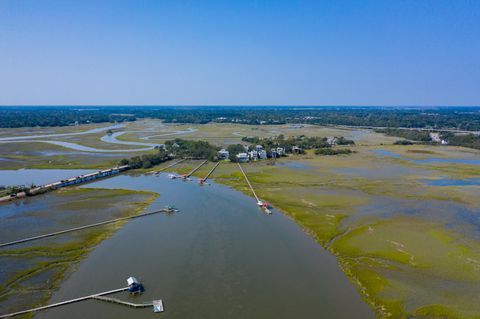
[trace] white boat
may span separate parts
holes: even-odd
[[[174,174],[168,174],[168,178],[172,179],[176,179],[178,177]]]

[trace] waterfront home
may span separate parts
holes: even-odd
[[[262,160],[267,158],[267,153],[266,151],[262,149],[263,150],[258,151],[258,158]]]
[[[335,137],[328,137],[327,139],[327,143],[332,146],[336,145],[337,141],[337,138]]]
[[[276,152],[276,153],[278,156],[282,156],[285,155],[285,149],[281,147],[277,147]]]
[[[292,148],[292,152],[295,153],[299,153],[301,152],[301,148],[297,146],[293,146]]]
[[[256,145],[255,148],[256,151],[258,152],[264,149],[262,145]]]
[[[247,153],[240,153],[236,155],[237,162],[248,162],[249,158],[249,157]]]
[[[229,157],[229,151],[228,151],[224,149],[220,149],[222,150],[218,151],[217,156],[219,160],[228,159]]]
[[[253,150],[248,153],[249,155],[250,160],[254,161],[258,159],[258,155],[257,151]]]

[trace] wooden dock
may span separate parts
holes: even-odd
[[[263,209],[266,214],[271,215],[272,213],[268,206],[264,206],[265,202],[264,202],[261,200],[259,198],[256,193],[247,176],[240,163],[237,163],[245,179],[255,198],[257,202],[257,206],[258,205]]]
[[[217,162],[214,166],[203,179],[200,179],[200,183],[205,183],[209,177],[215,170],[218,166],[219,166],[220,162]]]
[[[99,295],[97,295],[92,297],[92,299],[94,299],[112,303],[114,303],[130,307],[137,308],[144,308],[153,306],[153,303],[145,303],[137,304],[129,302],[124,301],[116,298],[106,297]]]
[[[188,178],[192,175],[201,167],[209,161],[207,160],[205,160],[201,163],[191,171],[188,174],[184,175],[184,178]]]
[[[240,163],[237,163],[239,168],[241,171],[245,179],[253,194],[257,202],[257,203],[261,201],[260,200],[252,186],[249,180]]]
[[[61,306],[78,302],[90,299],[95,299],[96,297],[103,296],[120,292],[125,291],[129,289],[129,287],[125,287],[123,288],[115,289],[86,296],[68,300],[48,305],[30,309],[2,315],[0,315],[0,319],[13,317],[16,316],[33,312],[35,312],[52,308]]]
[[[158,174],[163,171],[167,170],[167,169],[172,167],[186,160],[186,158],[182,159],[167,166],[162,168],[157,171],[156,171],[153,173]]]
[[[0,203],[7,202],[18,199],[24,198],[28,196],[34,196],[38,195],[61,188],[74,185],[77,185],[116,175],[120,174],[122,172],[130,169],[129,165],[125,165],[121,166],[111,168],[73,177],[51,183],[38,186],[32,188],[28,191],[24,191],[8,196],[0,197]]]
[[[149,212],[137,215],[123,217],[119,218],[82,226],[60,231],[44,234],[27,238],[17,240],[5,243],[0,243],[0,248],[1,248],[18,244],[45,238],[56,236],[67,233],[86,229],[90,228],[127,220],[144,217],[160,213],[173,211],[169,209],[162,209],[162,210],[151,212]]]

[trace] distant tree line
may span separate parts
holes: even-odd
[[[71,107],[0,107],[0,127],[55,126],[89,123],[133,121],[140,118],[152,118],[161,119],[168,123],[193,123],[202,124],[211,122],[226,123],[255,124],[274,124],[297,123],[325,125],[339,125],[398,128],[402,127],[413,128],[476,130],[480,130],[480,107],[454,107],[419,109],[364,107],[220,107],[137,107],[133,106],[103,107]]]
[[[176,157],[179,158],[206,159],[213,161],[217,161],[217,152],[219,148],[205,141],[194,141],[179,139],[166,141],[164,148],[158,148],[154,154],[147,154],[140,156],[135,156],[131,158],[125,158],[119,161],[118,165],[128,165],[133,169],[142,168],[147,169]]]
[[[210,142],[198,140],[198,141],[191,140],[175,139],[175,140],[166,141],[165,145],[168,151],[176,157],[190,157],[196,159],[207,159],[213,161],[217,160],[217,153],[220,148],[209,143]]]
[[[136,117],[132,114],[122,114],[114,112],[110,110],[100,108],[92,110],[88,109],[82,110],[70,108],[58,108],[20,107],[0,107],[0,127],[7,128],[44,126],[67,126],[71,125],[93,123],[135,121]]]
[[[479,135],[469,134],[456,134],[449,132],[445,132],[441,134],[442,138],[448,141],[449,145],[457,146],[470,147],[468,148],[480,149],[480,137]]]
[[[413,130],[405,129],[399,129],[387,128],[389,129],[384,129],[374,130],[378,133],[382,133],[386,135],[391,136],[401,137],[406,139],[409,140],[425,142],[431,142],[432,140],[428,131]]]
[[[381,133],[391,136],[395,136],[404,138],[407,140],[400,140],[393,143],[399,145],[409,145],[413,144],[412,141],[425,144],[433,144],[433,142],[428,131],[413,130],[401,129],[382,129],[375,131]],[[470,134],[464,134],[449,132],[440,132],[440,138],[447,141],[448,145],[459,146],[477,149],[480,149],[480,135]]]
[[[158,149],[155,154],[147,154],[140,156],[135,156],[128,159],[126,158],[120,160],[119,165],[129,165],[131,169],[135,169],[142,168],[147,169],[162,163],[171,159],[172,157],[163,149]]]
[[[241,140],[253,144],[257,144],[261,145],[268,151],[273,148],[280,147],[284,148],[287,152],[291,152],[292,148],[296,146],[302,149],[327,148],[333,146],[328,142],[328,138],[324,137],[308,137],[304,135],[288,137],[287,139],[284,135],[279,135],[272,137],[265,138],[253,137],[243,137]],[[340,137],[335,137],[335,144],[340,145],[353,145],[356,143],[352,140],[347,139],[342,136]]]
[[[325,155],[329,156],[334,155],[341,155],[350,154],[354,152],[350,149],[338,148],[332,149],[334,148],[319,148],[321,149],[316,149],[315,152],[316,155]]]

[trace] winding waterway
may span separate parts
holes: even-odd
[[[160,145],[159,144],[119,140],[116,138],[126,133],[137,132],[152,132],[139,130],[137,131],[123,131],[105,135],[100,138],[102,142],[114,144],[134,146],[142,146],[142,148],[126,149],[104,149],[91,147],[71,142],[52,140],[39,140],[39,138],[53,138],[74,136],[97,133],[113,129],[117,129],[125,127],[124,123],[115,125],[98,128],[80,132],[71,133],[49,134],[44,134],[23,136],[5,137],[0,137],[0,144],[5,143],[25,143],[34,142],[45,143],[60,146],[68,149],[85,152],[98,153],[116,153],[149,151]],[[148,140],[154,138],[188,134],[197,131],[195,128],[189,128],[188,129],[168,132],[162,134],[143,137],[140,139]]]
[[[166,318],[374,318],[373,312],[362,300],[356,290],[339,268],[335,257],[323,250],[293,222],[277,211],[271,216],[264,215],[256,206],[253,199],[222,185],[199,186],[196,182],[185,182],[178,180],[169,180],[164,173],[158,177],[123,175],[89,184],[85,187],[114,188],[156,191],[162,195],[148,210],[156,210],[172,203],[181,211],[172,215],[156,215],[131,221],[111,237],[103,242],[78,266],[78,270],[68,277],[49,302],[53,302],[125,286],[125,279],[133,274],[145,283],[146,291],[142,296],[131,298],[121,293],[115,297],[136,302],[163,299],[166,311],[160,315],[153,314],[151,309],[134,309],[93,300],[70,305],[38,313],[34,318],[155,318],[159,317]]]

